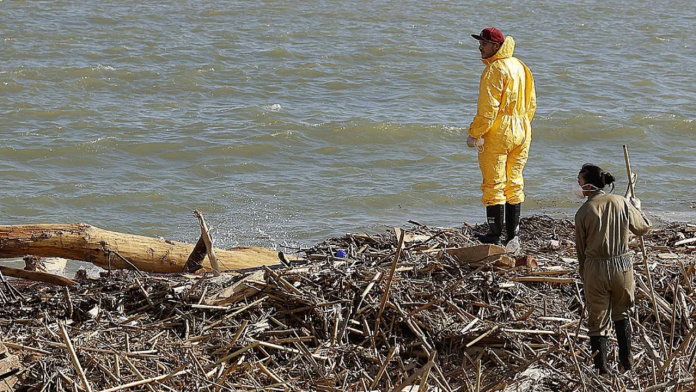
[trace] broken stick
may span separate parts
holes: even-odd
[[[206,245],[208,257],[214,272],[215,276],[220,276],[220,267],[217,261],[211,238],[206,224],[203,216],[200,211],[196,210],[194,214],[198,219],[200,224],[201,232],[201,237]]]

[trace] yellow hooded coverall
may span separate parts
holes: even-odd
[[[534,82],[531,72],[523,62],[512,56],[515,44],[513,37],[507,36],[495,56],[482,60],[486,67],[481,75],[477,112],[468,132],[470,136],[477,139],[483,137],[484,143],[478,157],[483,179],[481,187],[483,193],[482,202],[486,207],[504,203],[515,204],[524,202],[524,182],[522,172],[527,161],[531,140],[531,122],[536,110],[536,98]]]

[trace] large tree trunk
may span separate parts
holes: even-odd
[[[104,268],[121,269],[133,269],[119,255],[127,260],[143,272],[172,273],[182,272],[194,245],[186,243],[135,235],[107,231],[85,224],[66,224],[62,225],[44,224],[36,225],[10,225],[0,226],[0,258],[21,257],[25,255],[33,255],[41,257],[58,257],[89,262]],[[221,270],[234,270],[260,266],[279,264],[278,254],[268,249],[255,247],[241,247],[230,250],[215,250]],[[202,262],[205,268],[212,269],[207,258]]]

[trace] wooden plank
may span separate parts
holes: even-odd
[[[248,275],[225,289],[216,296],[211,302],[212,305],[223,306],[237,303],[258,293],[259,289],[255,288],[252,284],[254,283],[265,284],[266,282],[264,278],[264,271],[260,270]]]
[[[496,259],[505,253],[505,248],[495,245],[487,244],[461,248],[454,248],[446,249],[447,253],[457,258],[460,262],[465,263],[480,262],[485,263]]]

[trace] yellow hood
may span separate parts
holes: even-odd
[[[514,40],[512,36],[507,36],[502,45],[496,54],[491,57],[486,59],[482,59],[482,62],[487,65],[492,63],[497,60],[512,57],[514,52],[515,44]]]

